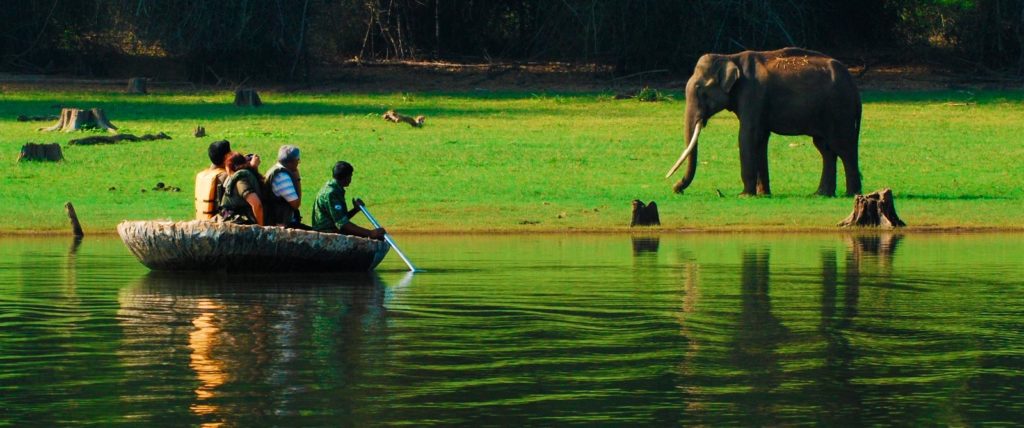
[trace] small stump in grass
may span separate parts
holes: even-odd
[[[128,85],[126,91],[129,94],[147,94],[147,85],[148,79],[138,77],[134,77],[128,80]]]
[[[660,226],[660,218],[656,203],[653,201],[645,205],[641,200],[632,200],[632,219],[629,227],[642,226]]]
[[[262,102],[256,90],[252,89],[237,89],[235,93],[234,105],[240,107],[258,107],[262,105]]]
[[[49,161],[54,162],[63,160],[62,151],[58,143],[46,144],[42,144],[28,143],[22,147],[18,159],[19,162],[24,161]]]
[[[907,226],[898,216],[894,206],[894,201],[891,189],[886,188],[864,195],[856,195],[853,211],[849,216],[837,225],[841,227],[864,226],[875,226],[885,228],[893,228]]]
[[[205,127],[204,127],[200,125],[195,128],[194,133],[195,138],[199,138],[207,136],[206,132]]]
[[[110,132],[115,133],[118,128],[110,123],[102,109],[94,108],[89,110],[70,108],[63,108],[57,124],[50,127],[40,128],[39,131],[56,131],[71,132],[87,128],[101,129]]]

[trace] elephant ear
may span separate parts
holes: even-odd
[[[732,88],[740,76],[740,69],[734,62],[726,60],[722,66],[718,68],[717,80],[721,81],[721,88],[727,93],[731,92]]]

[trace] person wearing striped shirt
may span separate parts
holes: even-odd
[[[266,215],[267,219],[266,224],[308,230],[309,227],[301,223],[301,215],[299,209],[301,205],[301,180],[299,172],[300,152],[299,148],[293,145],[284,145],[279,148],[277,162],[266,172],[264,185],[267,202]]]

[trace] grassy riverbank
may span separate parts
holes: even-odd
[[[206,148],[210,141],[225,138],[239,151],[260,153],[269,167],[280,144],[297,144],[303,149],[302,174],[308,202],[327,178],[333,162],[342,158],[355,164],[356,174],[348,195],[361,196],[379,219],[393,231],[560,231],[628,229],[632,199],[658,201],[664,230],[829,230],[851,211],[852,200],[811,198],[820,174],[820,157],[808,137],[772,137],[769,151],[773,198],[741,198],[736,137],[738,121],[726,111],[713,118],[702,136],[697,178],[685,195],[674,195],[664,174],[682,149],[682,95],[674,92],[675,101],[652,103],[612,99],[611,94],[474,93],[353,95],[262,93],[266,106],[255,109],[234,108],[227,92],[132,96],[115,93],[6,91],[0,94],[0,164],[6,165],[0,179],[0,232],[67,230],[63,204],[73,200],[87,233],[112,230],[121,219],[191,219],[194,173],[207,165]],[[861,164],[865,191],[892,187],[901,217],[914,228],[1021,228],[1024,199],[1024,92],[865,92],[861,139]],[[15,122],[16,115],[56,114],[53,104],[103,108],[122,132],[138,134],[166,132],[175,139],[99,146],[66,146],[67,141],[84,135],[36,132],[45,122]],[[15,162],[20,148],[25,142],[61,142],[66,160],[60,163]],[[422,130],[383,121],[379,115],[389,108],[428,117]],[[180,193],[151,191],[158,181],[183,189]],[[192,129],[203,124],[211,136],[194,139]]]

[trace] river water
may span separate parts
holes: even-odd
[[[1024,418],[1024,240],[1022,235],[722,235],[401,236],[398,243],[426,273],[406,274],[394,253],[372,274],[338,275],[157,274],[146,271],[114,237],[88,237],[80,243],[56,238],[0,238],[0,426],[97,424],[246,426],[485,425],[942,425],[1019,424]]]

